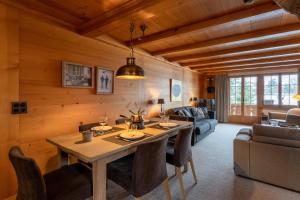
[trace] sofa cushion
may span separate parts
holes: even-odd
[[[253,135],[255,136],[259,136],[272,137],[281,139],[298,140],[300,141],[300,129],[294,128],[278,127],[274,127],[266,125],[258,125],[258,124],[253,126]]]
[[[278,138],[273,137],[259,136],[253,136],[253,140],[257,142],[272,144],[277,145],[283,146],[292,147],[300,148],[300,141],[298,140],[294,140]]]
[[[294,147],[300,147],[300,129],[295,128],[275,127],[264,125],[254,125],[253,130],[253,141],[255,141],[265,143],[273,144],[285,146]]]
[[[298,115],[287,115],[286,120],[287,123],[291,125],[299,125],[300,127],[300,116]]]
[[[237,135],[243,134],[241,135],[247,135],[252,137],[253,133],[252,129],[248,128],[244,128],[240,129],[240,130]]]
[[[217,124],[217,120],[213,119],[205,119],[202,121],[204,121],[210,124],[210,129],[213,130],[214,130]]]
[[[200,130],[200,134],[203,133],[204,133],[210,130],[211,129],[210,127],[210,123],[206,122],[208,121],[202,120],[197,122],[195,123],[197,124],[195,124],[198,129]]]

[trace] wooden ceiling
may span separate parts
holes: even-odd
[[[270,68],[300,67],[300,27],[299,20],[296,16],[289,14],[280,8],[271,0],[257,0],[251,5],[244,4],[244,0],[62,0],[0,0],[2,2],[26,11],[32,15],[37,16],[53,23],[58,24],[85,36],[94,38],[98,38],[104,35],[108,35],[128,46],[129,32],[129,24],[132,20],[138,25],[145,23],[148,28],[144,37],[141,37],[141,33],[138,29],[135,36],[135,45],[155,56],[161,56],[171,62],[176,62],[185,67],[189,67],[202,73],[215,73],[230,72],[242,70],[254,70]]]

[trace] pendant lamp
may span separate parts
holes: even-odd
[[[143,68],[135,64],[134,50],[133,43],[133,33],[135,29],[135,26],[133,22],[131,22],[130,27],[130,45],[131,53],[130,57],[127,58],[127,62],[126,65],[122,66],[117,70],[116,75],[117,78],[126,79],[144,79],[145,75]]]

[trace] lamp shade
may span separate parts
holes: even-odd
[[[298,95],[294,95],[293,98],[294,100],[299,101],[300,101],[300,94],[296,94]]]
[[[127,64],[121,67],[117,70],[116,75],[117,78],[128,79],[144,79],[144,69],[139,66],[135,64],[135,58],[133,57],[128,57],[127,60]]]
[[[165,103],[164,99],[158,99],[158,104],[165,104]]]

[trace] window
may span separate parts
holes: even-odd
[[[236,77],[238,78],[230,78],[230,115],[241,115],[241,96],[242,90],[241,92],[242,86],[242,78],[240,77]]]
[[[256,116],[257,114],[257,78],[256,76],[253,76],[249,77],[244,77],[244,115],[247,116]]]
[[[271,76],[264,76],[264,104],[267,105],[278,105],[279,103],[279,75],[273,75]]]
[[[292,97],[297,94],[298,88],[298,79],[297,74],[289,74],[287,75],[282,75],[281,80],[281,89],[282,93],[281,97],[282,105],[297,105],[297,101],[295,101]]]
[[[295,101],[292,97],[296,94],[298,93],[298,75],[296,74],[282,74],[278,75],[270,75],[264,76],[264,105],[297,105],[297,101]]]

